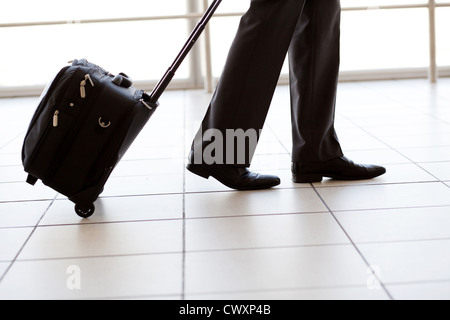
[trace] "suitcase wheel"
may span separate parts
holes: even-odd
[[[79,217],[84,218],[88,218],[94,214],[95,208],[94,204],[86,205],[75,204],[75,211]]]

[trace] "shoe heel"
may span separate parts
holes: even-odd
[[[197,175],[206,179],[209,179],[210,175],[208,171],[203,168],[199,165],[192,164],[188,164],[186,168],[191,172]]]
[[[293,174],[293,179],[292,179],[294,183],[307,183],[322,182],[323,178],[323,176],[322,175],[314,174]]]

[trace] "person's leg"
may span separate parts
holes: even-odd
[[[292,158],[293,162],[321,162],[343,156],[334,128],[335,108],[340,59],[340,17],[341,9],[339,0],[315,0],[307,2],[294,34],[289,52],[292,121],[293,145]]]
[[[287,52],[298,20],[306,0],[252,0],[249,11],[242,17],[238,31],[229,53],[221,78],[203,122],[193,144],[194,160],[196,164],[204,163],[204,157],[209,149],[205,150],[212,140],[211,134],[204,134],[208,131],[214,130],[222,135],[224,144],[223,157],[214,157],[213,161],[219,159],[219,164],[229,164],[241,167],[249,167],[257,143],[243,148],[238,148],[236,143],[234,150],[226,150],[226,142],[227,130],[239,130],[248,134],[255,133],[258,139],[264,124]],[[227,151],[234,153],[234,157],[227,157]]]
[[[252,0],[249,11],[243,16],[236,36],[229,53],[221,78],[199,132],[194,140],[187,169],[193,173],[206,178],[213,177],[228,187],[240,190],[249,190],[270,188],[279,184],[281,180],[276,176],[260,175],[252,172],[248,169],[267,115],[283,64],[299,17],[305,2],[310,0]],[[235,140],[243,140],[248,142],[240,143]]]
[[[293,182],[303,183],[318,182],[325,177],[342,180],[349,180],[370,179],[381,175],[386,172],[385,168],[377,166],[356,164],[350,160],[344,157],[334,127],[336,99],[340,59],[340,19],[341,13],[340,0],[315,0],[306,2],[305,7],[295,30],[289,52],[293,145],[292,160]]]

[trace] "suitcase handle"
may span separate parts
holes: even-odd
[[[174,77],[176,72],[183,62],[203,32],[206,26],[212,17],[219,6],[223,0],[214,0],[205,13],[192,32],[187,41],[173,63],[151,93],[149,100],[150,104],[156,104],[164,91],[165,91],[167,87]]]

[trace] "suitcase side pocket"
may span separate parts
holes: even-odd
[[[77,68],[66,67],[61,70],[49,87],[47,92],[44,92],[27,131],[22,148],[22,160],[25,170],[30,173],[30,167],[43,165],[35,160],[37,154],[41,152],[40,149],[42,145],[47,143],[47,134],[51,128],[55,117],[55,113],[60,107],[67,90],[73,83],[76,74]],[[41,168],[37,170],[40,172],[34,172],[37,178],[42,178]]]

